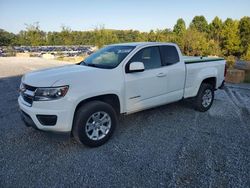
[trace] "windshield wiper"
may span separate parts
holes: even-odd
[[[94,64],[89,64],[84,61],[82,61],[81,60],[80,65],[83,65],[93,67],[98,67],[98,65]]]
[[[77,63],[77,65],[84,65],[88,66],[88,64],[84,61],[80,61],[82,62]]]
[[[83,65],[91,67],[100,68],[109,69],[112,67],[103,66],[105,65],[95,64],[91,63],[89,64],[84,61],[83,61],[79,63],[79,65]]]
[[[100,67],[98,65],[94,64],[86,64],[87,66],[94,67]]]

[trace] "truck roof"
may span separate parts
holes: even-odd
[[[224,58],[216,57],[211,57],[195,56],[183,56],[183,59],[186,64],[197,63],[205,62],[216,61],[224,60]],[[126,46],[141,47],[153,45],[173,45],[177,47],[177,44],[168,42],[130,42],[128,43],[123,43],[111,44],[111,46]]]
[[[130,42],[128,43],[122,43],[112,44],[113,45],[131,46],[142,46],[155,45],[159,45],[157,44],[161,45],[159,44],[163,45],[162,44],[168,45],[166,44],[177,45],[173,43],[159,42]]]

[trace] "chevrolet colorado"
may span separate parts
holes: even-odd
[[[161,105],[177,101],[188,98],[194,99],[194,105],[195,109],[203,112],[208,110],[212,105],[214,98],[214,91],[224,84],[225,60],[220,58],[196,57],[188,57],[182,56],[180,49],[176,44],[170,43],[142,42],[144,43],[136,43],[116,44],[107,46],[94,53],[78,64],[37,71],[25,74],[22,78],[20,88],[20,94],[18,101],[22,118],[26,124],[40,130],[63,132],[71,132],[77,141],[86,145],[93,147],[102,145],[110,138],[114,131],[117,124],[117,118],[119,114],[128,114]]]

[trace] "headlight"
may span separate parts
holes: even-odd
[[[34,101],[43,101],[54,100],[59,99],[65,96],[68,90],[69,86],[60,86],[62,87],[57,87],[41,88],[37,88],[35,92]]]

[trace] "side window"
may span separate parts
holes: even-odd
[[[160,46],[160,50],[162,59],[162,62],[164,66],[167,65],[171,65],[176,63],[180,61],[179,59],[179,55],[175,46]]]
[[[130,60],[130,62],[143,62],[145,67],[145,70],[150,69],[157,68],[161,67],[161,60],[160,56],[159,49],[158,47],[146,47],[135,54]]]

